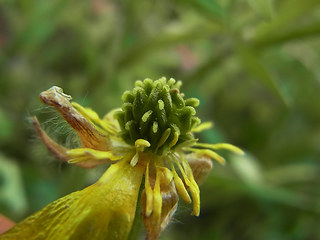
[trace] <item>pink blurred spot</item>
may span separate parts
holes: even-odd
[[[191,70],[196,67],[198,62],[197,58],[193,52],[188,46],[184,45],[178,45],[177,48],[177,50],[181,58],[181,63],[182,69],[187,71],[190,70]]]
[[[0,213],[0,234],[1,234],[7,231],[12,228],[15,224],[15,223],[10,220],[2,215]]]

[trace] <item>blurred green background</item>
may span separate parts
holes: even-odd
[[[89,185],[100,176],[105,167],[87,170],[61,163],[51,155],[37,138],[29,120],[30,116],[37,115],[46,131],[60,142],[69,146],[73,145],[72,132],[53,110],[41,104],[38,97],[40,92],[54,85],[60,86],[79,103],[93,108],[102,116],[111,109],[121,105],[121,95],[124,90],[132,88],[135,80],[147,78],[173,77],[184,82],[182,90],[187,96],[198,97],[201,102],[198,112],[202,120],[215,122],[215,128],[199,135],[202,142],[229,142],[246,150],[246,155],[241,157],[221,152],[227,159],[227,165],[223,167],[216,164],[208,179],[201,187],[201,217],[190,217],[191,206],[181,204],[173,222],[163,234],[161,239],[280,239],[320,239],[320,163],[320,0],[151,0],[90,0],[86,1],[66,0],[1,0],[0,5],[0,212],[16,221],[20,220],[61,196]]]

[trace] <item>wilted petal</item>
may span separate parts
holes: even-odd
[[[186,155],[186,157],[187,160],[192,171],[195,181],[199,184],[203,183],[209,174],[213,166],[212,160],[209,158],[204,156],[200,156],[196,154],[190,154]]]
[[[40,98],[42,102],[51,106],[55,107],[66,121],[70,124],[72,128],[76,130],[79,135],[81,142],[83,147],[91,148],[99,150],[107,150],[110,148],[109,137],[105,135],[103,131],[99,131],[92,122],[88,119],[86,117],[95,115],[91,109],[87,114],[82,115],[74,108],[70,102],[71,96],[64,94],[62,89],[58,87],[54,86],[40,94]],[[86,108],[81,108],[81,111],[86,111]]]
[[[109,120],[105,119],[103,120],[99,118],[98,114],[91,109],[89,108],[85,108],[79,104],[75,102],[72,102],[72,106],[82,115],[94,125],[97,130],[102,133],[106,135],[113,134],[111,135],[115,135],[118,129],[117,128],[117,122],[114,121],[116,120]]]
[[[78,151],[78,149],[74,149],[70,150],[60,145],[54,141],[47,135],[45,131],[43,131],[36,117],[34,117],[33,119],[32,117],[32,122],[38,135],[43,142],[51,153],[56,157],[61,160],[65,162],[73,163],[78,166],[85,168],[92,168],[97,166],[98,165],[106,163],[111,161],[108,159],[95,159],[96,156],[90,156],[88,153],[84,158],[83,155],[81,160],[79,156],[76,159],[74,155],[72,155],[72,152],[77,151]],[[96,152],[97,150],[90,149],[90,152]],[[69,162],[75,159],[77,161]],[[110,157],[110,153],[108,156]],[[82,149],[84,148],[79,148]],[[70,153],[71,150],[71,154]]]
[[[139,190],[144,170],[141,166],[132,167],[128,162],[122,161],[111,166],[101,178],[98,182],[81,191],[77,191],[57,200],[38,212],[18,224],[6,233],[0,236],[0,240],[16,240],[20,239],[37,240],[61,240],[114,239],[126,239],[131,229],[134,218]]]
[[[69,159],[67,152],[68,149],[60,145],[54,141],[47,135],[45,131],[43,131],[36,117],[35,116],[32,120],[33,125],[38,135],[48,149],[48,150],[52,152],[54,156],[62,160],[63,161],[68,161]]]
[[[153,213],[149,217],[146,213],[146,191],[144,190],[142,195],[143,215],[143,219],[147,235],[146,240],[154,240],[158,239],[161,233],[166,227],[170,222],[177,208],[179,198],[172,180],[167,186],[161,186],[161,190],[160,190],[162,201],[160,221],[159,221],[157,216]]]

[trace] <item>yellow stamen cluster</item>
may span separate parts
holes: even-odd
[[[125,92],[122,97],[123,101],[122,109],[115,115],[119,123],[121,130],[120,135],[126,143],[133,145],[137,139],[144,139],[150,143],[150,147],[145,149],[145,151],[151,151],[161,155],[166,155],[169,151],[174,149],[185,142],[195,140],[190,130],[200,123],[200,119],[194,116],[196,112],[195,107],[199,105],[199,100],[195,98],[184,99],[184,95],[180,91],[181,81],[176,82],[174,79],[167,80],[163,78],[155,81],[146,78],[144,81],[137,81],[133,90]]]

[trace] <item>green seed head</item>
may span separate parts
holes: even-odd
[[[144,151],[152,151],[160,155],[164,154],[185,142],[195,140],[190,130],[200,123],[200,119],[195,116],[196,112],[194,107],[199,106],[199,100],[195,98],[184,99],[184,94],[180,93],[181,81],[176,82],[173,78],[167,81],[165,77],[157,80],[146,79],[143,81],[136,81],[135,88],[131,91],[124,92],[122,99],[123,101],[122,110],[117,112],[115,116],[119,123],[121,130],[120,135],[127,144],[134,145],[137,139],[145,139],[152,145]]]

